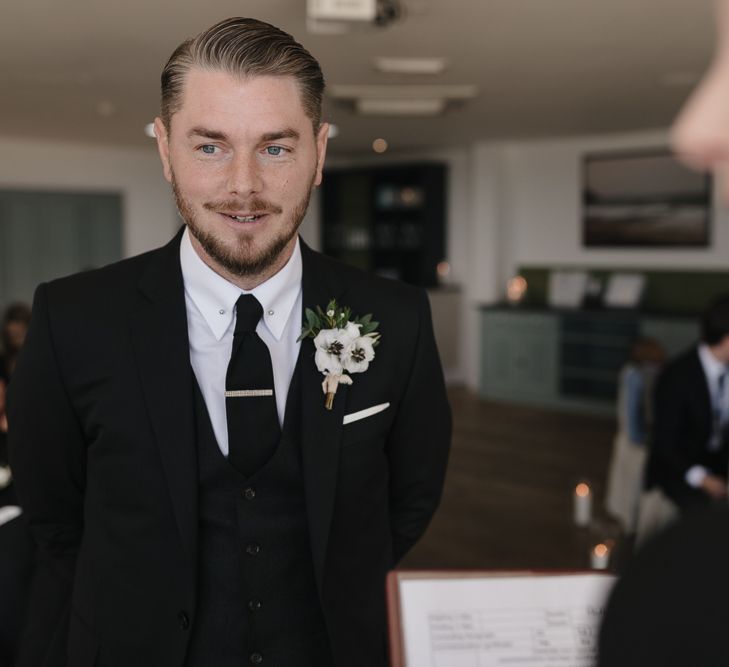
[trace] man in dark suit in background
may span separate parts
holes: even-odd
[[[654,407],[654,430],[647,472],[647,488],[659,488],[681,510],[708,505],[713,500],[724,500],[727,495],[727,469],[729,462],[728,432],[729,422],[729,378],[726,373],[729,362],[729,295],[715,300],[703,314],[701,342],[671,362],[661,373],[656,384]]]
[[[425,293],[407,285],[378,279],[325,258],[307,248],[296,234],[313,188],[321,182],[328,128],[319,118],[324,83],[318,63],[299,43],[273,26],[250,19],[228,19],[178,47],[162,74],[162,112],[155,125],[162,164],[187,227],[165,247],[102,269],[39,286],[31,327],[9,394],[11,454],[20,499],[40,553],[20,665],[183,666],[265,664],[280,667],[385,666],[384,577],[425,530],[440,498],[450,439],[450,416]],[[324,314],[319,338],[298,340],[303,324],[312,333],[304,308],[328,310],[332,298],[353,315]],[[380,337],[375,357],[370,324],[345,321],[373,312]],[[341,380],[334,400],[325,404],[322,381],[329,392]]]

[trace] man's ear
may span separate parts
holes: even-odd
[[[160,117],[156,117],[154,120],[154,129],[159,153],[162,163],[164,176],[167,181],[171,183],[172,175],[169,157],[169,141],[167,129],[164,123]]]
[[[316,136],[317,163],[316,172],[313,185],[318,186],[322,183],[322,173],[325,160],[330,124],[325,122],[321,124]]]

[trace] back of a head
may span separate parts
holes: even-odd
[[[240,77],[259,76],[291,76],[298,82],[303,107],[313,126],[314,132],[318,130],[321,120],[321,106],[325,83],[319,63],[308,51],[289,34],[273,25],[251,18],[233,17],[220,22],[179,45],[166,64],[161,75],[161,117],[169,132],[172,115],[180,108],[185,78],[191,68],[218,70]]]
[[[701,322],[701,333],[703,342],[709,345],[715,345],[721,342],[724,337],[729,336],[729,295],[722,295],[713,300],[703,314]]]
[[[630,361],[637,364],[651,363],[656,364],[660,364],[664,362],[666,357],[665,349],[656,338],[644,336],[637,336],[631,343],[629,354]]]
[[[645,544],[628,565],[611,594],[600,631],[598,667],[645,667],[649,665],[675,667],[729,665],[729,641],[726,636],[729,625],[729,577],[726,570],[729,559],[729,508],[722,506],[687,515]]]
[[[0,331],[0,350],[6,353],[16,353],[18,347],[18,333],[14,330],[19,328],[24,332],[28,327],[31,317],[31,309],[26,303],[20,302],[16,302],[9,305],[4,311]]]

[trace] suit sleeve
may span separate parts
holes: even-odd
[[[690,437],[687,433],[687,420],[693,419],[687,413],[686,392],[690,390],[685,381],[674,374],[667,373],[660,376],[656,385],[654,397],[654,418],[650,465],[653,481],[657,483],[669,497],[682,507],[704,496],[685,482],[686,471],[697,462],[692,459]]]
[[[36,561],[26,628],[17,666],[65,665],[67,625],[76,558],[83,528],[83,505],[85,470],[85,446],[83,436],[61,377],[53,337],[46,286],[41,284],[35,295],[31,325],[8,392],[10,458],[20,504],[27,519],[36,549]]]
[[[390,464],[390,515],[394,563],[398,562],[424,532],[440,500],[446,471],[451,435],[451,415],[441,366],[433,332],[430,309],[426,293],[422,291],[418,309],[418,320],[414,353],[408,381],[388,441],[388,453]]]

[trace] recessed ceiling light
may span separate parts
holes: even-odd
[[[695,85],[699,81],[700,76],[697,72],[686,70],[681,71],[677,70],[665,74],[660,78],[662,85],[669,87],[687,87]]]
[[[360,114],[367,115],[433,116],[442,113],[449,104],[469,100],[477,95],[478,89],[475,85],[332,85],[328,94],[336,100],[352,104]]]
[[[358,112],[363,115],[392,116],[435,116],[440,114],[445,110],[446,100],[439,98],[433,99],[362,99],[356,100],[355,106]]]
[[[377,153],[384,153],[388,148],[388,144],[386,140],[382,138],[378,138],[373,141],[372,146],[373,150]]]
[[[384,73],[394,74],[435,75],[442,73],[446,68],[446,62],[445,58],[439,57],[399,58],[401,57],[378,57],[374,59],[374,65],[377,70]]]
[[[116,113],[116,107],[111,101],[107,100],[101,100],[97,105],[96,109],[98,114],[104,117],[110,117]]]
[[[156,138],[156,135],[154,123],[147,123],[149,124],[145,125],[144,132],[146,136],[152,138]]]
[[[425,99],[442,98],[457,100],[467,100],[475,97],[478,92],[477,86],[469,84],[458,85],[442,84],[416,85],[400,85],[334,84],[328,87],[328,94],[335,99],[382,98],[392,99],[415,98]]]

